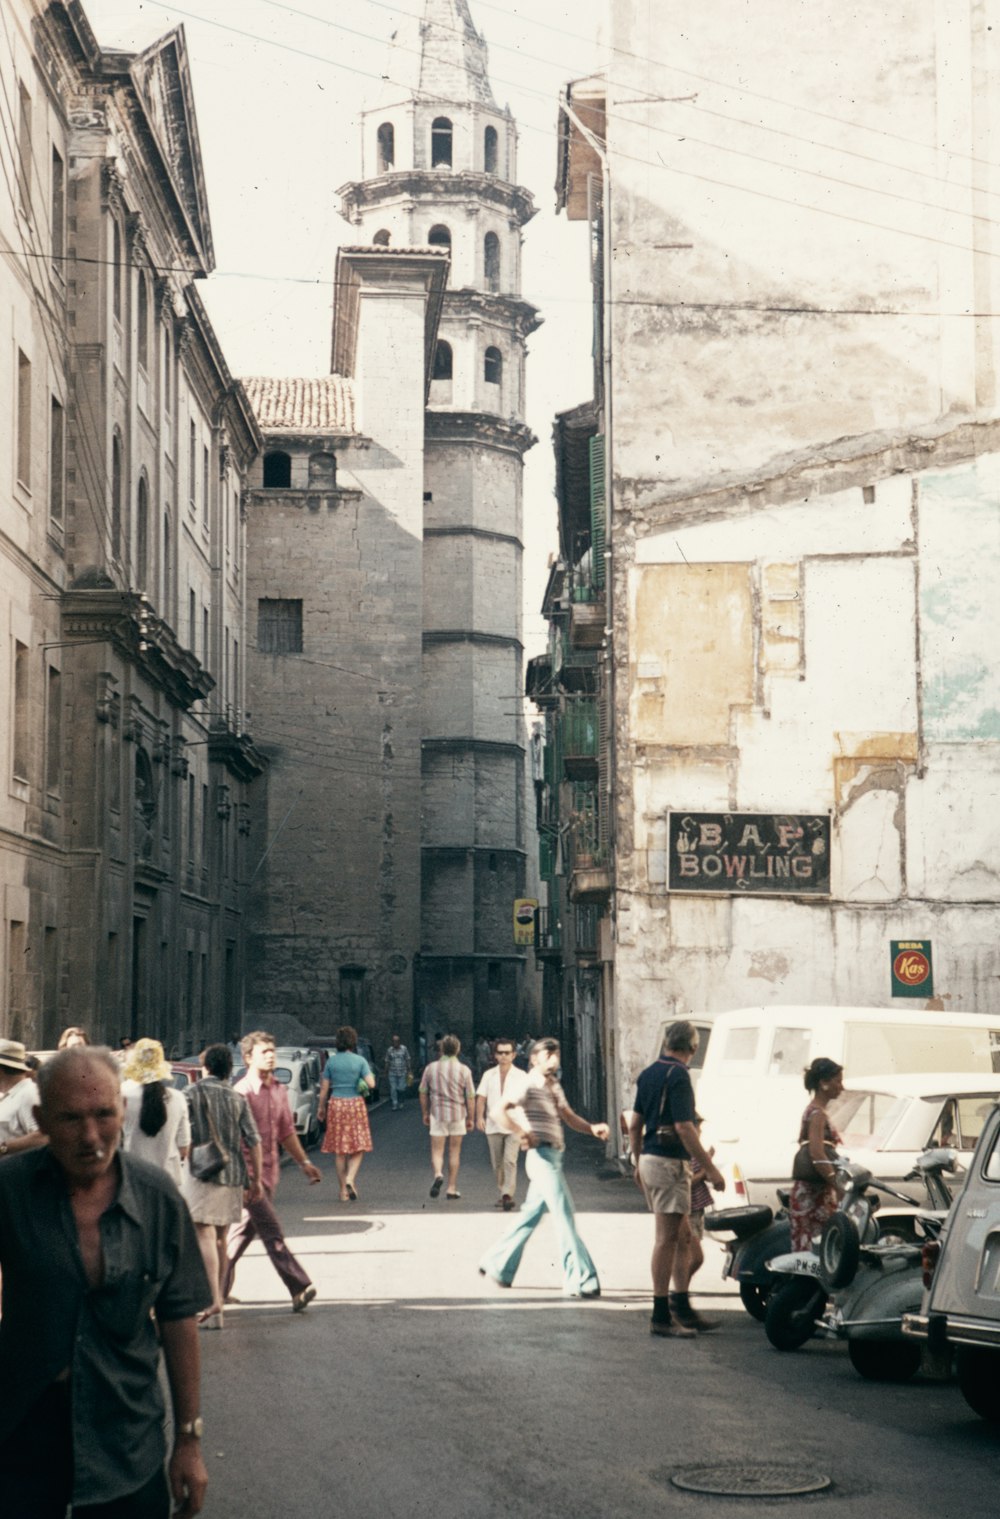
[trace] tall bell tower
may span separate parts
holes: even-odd
[[[513,903],[526,889],[525,733],[522,712],[522,481],[524,452],[536,441],[524,421],[526,341],[541,321],[535,308],[521,300],[521,231],[535,210],[531,194],[516,183],[517,129],[509,109],[498,106],[489,80],[486,41],[476,30],[466,0],[428,0],[413,49],[397,46],[390,73],[397,82],[409,57],[416,79],[363,117],[363,178],[341,188],[342,213],[359,231],[358,240],[396,248],[447,247],[451,261],[426,409],[423,532],[423,666],[421,951],[414,969],[415,1017],[427,1032],[454,1030],[468,1046],[478,1033],[526,1032],[535,993],[525,982],[526,950],[513,942]]]

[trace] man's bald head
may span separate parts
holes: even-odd
[[[120,1066],[110,1051],[104,1048],[78,1046],[59,1052],[43,1065],[38,1074],[40,1102],[34,1112],[40,1129],[48,1136],[50,1151],[72,1184],[84,1187],[102,1177],[112,1164],[121,1139],[123,1108],[120,1086]]]

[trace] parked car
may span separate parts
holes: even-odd
[[[909,1178],[918,1157],[927,1149],[939,1146],[956,1150],[958,1159],[956,1177],[964,1173],[964,1162],[974,1150],[987,1115],[1000,1097],[1000,1075],[938,1072],[925,1074],[896,1074],[866,1077],[850,1085],[829,1111],[830,1122],[842,1135],[841,1153],[904,1192],[919,1204],[923,1199],[923,1184]],[[751,1203],[776,1206],[778,1186],[787,1186],[797,1133],[794,1128],[778,1142],[773,1139],[758,1148],[747,1145],[738,1152],[732,1169],[736,1195]]]
[[[172,1080],[171,1085],[176,1089],[182,1091],[199,1080],[201,1076],[201,1067],[198,1060],[187,1060],[171,1062]]]
[[[319,1057],[314,1051],[299,1047],[278,1047],[273,1077],[286,1088],[297,1134],[307,1148],[319,1142],[321,1131],[317,1115],[320,1075]],[[234,1066],[232,1078],[234,1084],[246,1074],[246,1067]]]
[[[784,1185],[788,1178],[801,1115],[806,1103],[801,1073],[817,1055],[840,1061],[852,1087],[869,1086],[873,1073],[933,1073],[931,1083],[941,1080],[937,1072],[958,1072],[984,1083],[1000,1072],[1000,1018],[968,1013],[906,1012],[882,1008],[792,1006],[737,1009],[716,1016],[697,1089],[698,1108],[704,1119],[703,1140],[716,1148],[715,1163],[725,1174],[735,1163],[743,1176]],[[777,1206],[774,1190],[748,1196],[736,1186],[735,1198]]]
[[[903,1316],[903,1333],[926,1341],[933,1352],[954,1350],[957,1378],[965,1400],[979,1416],[1000,1425],[1000,1103],[990,1112],[945,1226],[935,1264],[932,1252],[925,1252],[925,1289],[920,1311]]]

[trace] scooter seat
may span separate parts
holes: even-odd
[[[706,1211],[704,1217],[705,1230],[712,1232],[726,1232],[734,1234],[736,1238],[742,1240],[768,1227],[773,1220],[773,1212],[769,1206],[760,1204],[752,1205]]]

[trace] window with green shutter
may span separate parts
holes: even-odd
[[[606,506],[606,468],[605,435],[598,434],[590,439],[589,449],[590,457],[591,562],[591,577],[593,585],[599,589],[605,586]]]

